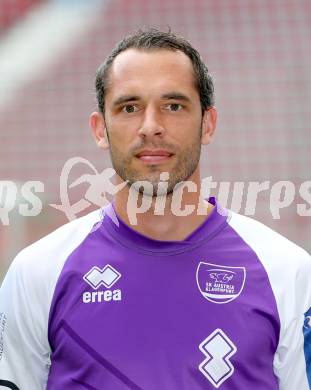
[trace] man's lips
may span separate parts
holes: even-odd
[[[169,158],[174,154],[166,150],[160,149],[157,150],[144,150],[135,155],[137,156],[136,157],[140,159],[141,161],[149,163],[156,163],[165,161],[169,159]]]

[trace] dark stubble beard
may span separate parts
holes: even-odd
[[[175,163],[169,172],[168,188],[165,194],[170,195],[177,184],[183,181],[187,181],[195,171],[199,163],[201,151],[201,141],[202,127],[196,134],[191,136],[194,138],[192,143],[183,149],[178,148],[174,145],[164,142],[146,142],[142,139],[141,143],[131,148],[125,156],[111,141],[111,137],[109,137],[110,149],[110,155],[113,167],[117,174],[125,181],[127,181],[128,186],[137,190],[143,195],[151,196],[164,195],[158,190],[160,179],[160,174],[165,171],[160,170],[159,165],[149,165],[147,169],[149,172],[145,174],[134,168],[131,165],[132,160],[136,158],[135,156],[141,149],[163,149],[168,150],[174,154]],[[140,186],[134,183],[139,181],[145,181],[151,183],[153,189],[149,192],[147,187]],[[110,132],[107,128],[107,134]]]

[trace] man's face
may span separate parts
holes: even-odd
[[[192,64],[189,58],[182,52],[165,50],[141,51],[134,49],[129,49],[116,57],[109,73],[109,85],[105,100],[105,111],[104,120],[109,143],[112,165],[119,176],[130,185],[138,181],[147,181],[153,184],[153,192],[148,195],[156,195],[161,172],[169,172],[168,193],[172,192],[175,185],[181,181],[190,180],[198,168],[202,138],[202,115],[199,94],[196,88]]]

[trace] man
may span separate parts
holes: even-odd
[[[97,71],[96,84],[99,110],[91,115],[90,124],[98,147],[109,150],[119,184],[126,183],[103,212],[95,212],[68,224],[21,252],[12,264],[1,289],[0,308],[1,316],[0,387],[25,390],[94,389],[120,390],[127,389],[162,390],[230,389],[249,390],[310,390],[310,323],[311,289],[309,281],[311,262],[307,253],[286,239],[259,223],[221,208],[214,199],[202,200],[199,165],[201,144],[208,144],[213,136],[216,124],[212,81],[198,53],[188,42],[171,33],[150,29],[125,38]],[[141,209],[134,219],[130,212]]]

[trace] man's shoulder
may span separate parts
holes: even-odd
[[[14,260],[12,266],[22,272],[32,273],[42,273],[43,271],[47,272],[53,269],[61,267],[66,259],[83,241],[97,224],[100,223],[102,216],[102,210],[95,210],[85,216],[69,222],[32,244],[20,251]]]
[[[311,271],[311,258],[307,251],[296,244],[284,236],[257,220],[231,211],[231,217],[228,222],[229,224],[240,236],[259,256],[261,258],[269,259],[270,262],[283,262],[284,268],[289,261],[292,267],[308,267]]]
[[[262,223],[252,218],[233,213],[228,223],[249,247],[250,247],[265,270],[276,300],[280,317],[283,324],[289,324],[293,317],[306,312],[310,306],[310,299],[311,287],[309,281],[309,276],[311,273],[311,257],[305,250],[283,236]]]

